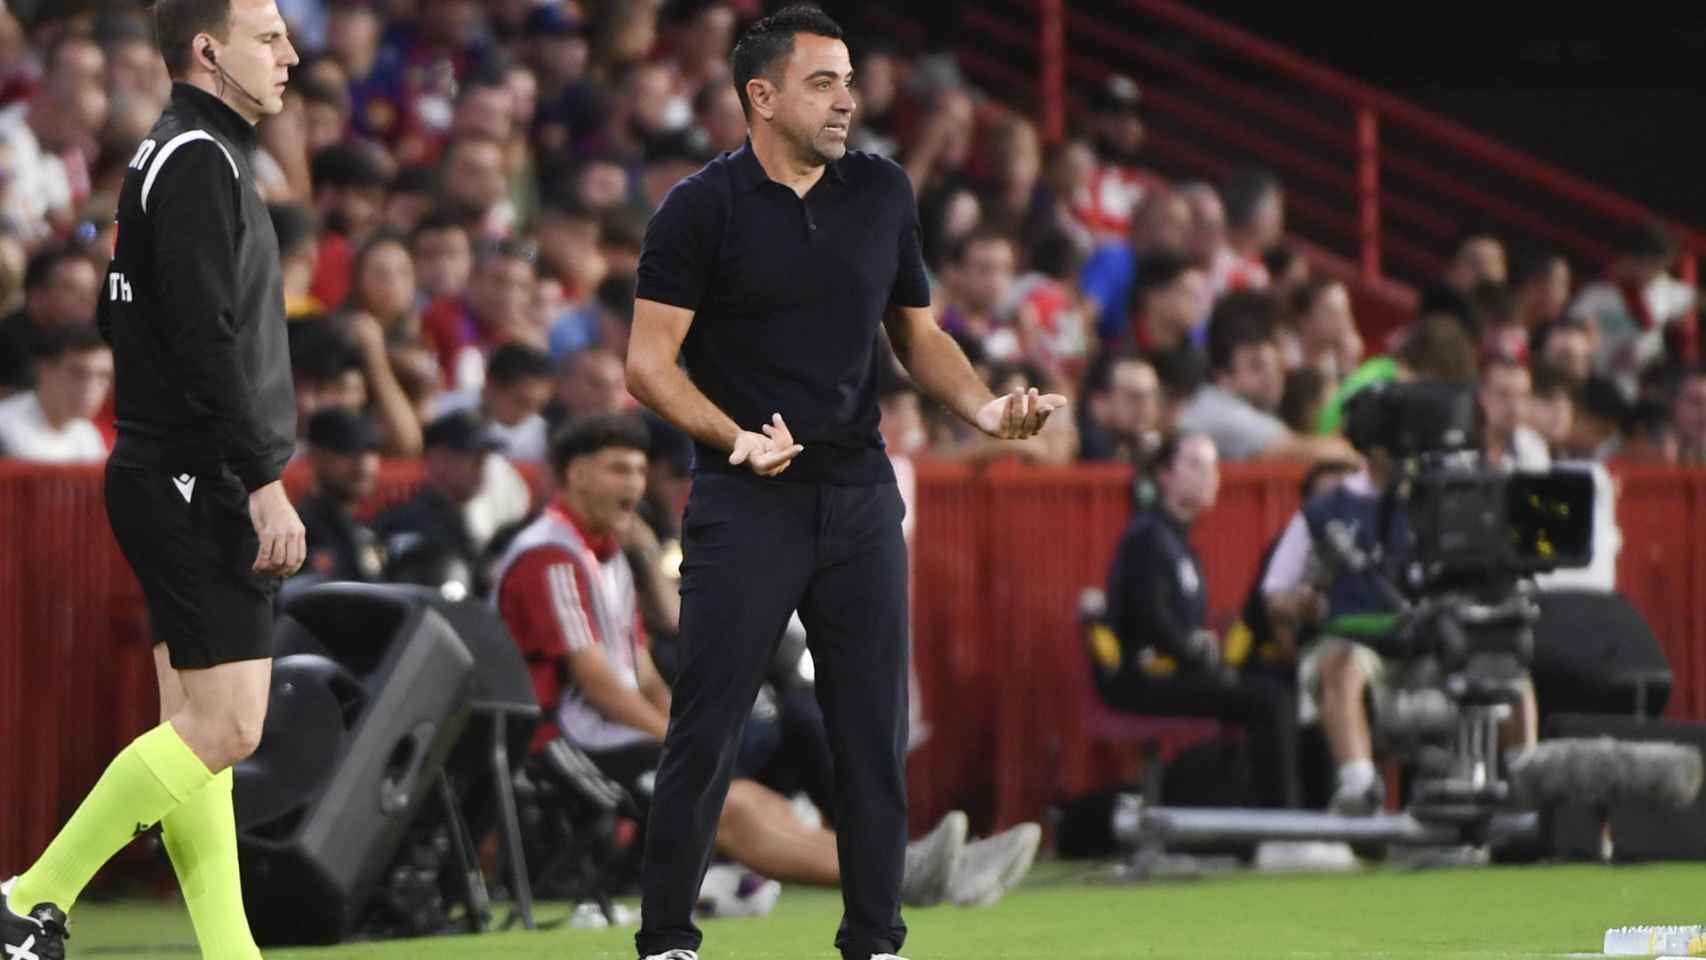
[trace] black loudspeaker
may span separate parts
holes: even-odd
[[[254,936],[262,946],[335,943],[349,936],[438,776],[467,721],[475,683],[474,657],[449,622],[429,605],[398,588],[340,583],[312,588],[291,599],[275,631],[277,653],[271,701],[260,749],[234,771],[245,906]]]
[[[1692,805],[1682,811],[1651,803],[1622,803],[1611,805],[1607,822],[1615,861],[1706,860],[1706,790],[1702,790]],[[1544,738],[1591,738],[1603,736],[1632,741],[1663,741],[1697,746],[1706,752],[1706,723],[1671,721],[1597,715],[1554,715],[1545,723]],[[1550,813],[1549,842],[1553,856],[1572,859],[1599,859],[1601,848],[1601,812],[1581,805],[1565,805]]]
[[[1623,595],[1578,591],[1556,591],[1539,594],[1541,618],[1535,628],[1535,653],[1532,675],[1542,716],[1570,713],[1600,713],[1657,717],[1663,714],[1672,685],[1672,673],[1661,645],[1636,608]]]

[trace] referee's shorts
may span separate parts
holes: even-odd
[[[166,643],[174,669],[202,669],[226,663],[271,657],[272,625],[280,578],[252,570],[259,548],[248,507],[248,492],[228,467],[209,468],[198,474],[173,474],[168,471],[119,465],[108,462],[105,480],[105,497],[110,525],[123,554],[139,580],[147,603],[155,643]]]

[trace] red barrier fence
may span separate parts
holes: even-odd
[[[1101,581],[1129,512],[1129,473],[1116,467],[1041,470],[928,466],[921,468],[915,554],[915,642],[932,736],[911,761],[915,822],[922,825],[953,806],[967,807],[984,825],[1034,817],[1051,801],[1098,785],[1133,759],[1128,752],[1093,749],[1082,741],[1076,692],[1084,664],[1073,626],[1076,592]],[[0,464],[0,793],[0,870],[16,869],[38,853],[120,746],[155,722],[157,709],[146,619],[137,587],[110,538],[98,470]],[[1619,565],[1619,585],[1640,606],[1663,642],[1676,674],[1670,716],[1706,719],[1706,472],[1631,468],[1618,474],[1624,491],[1618,512],[1626,544]],[[1219,505],[1197,529],[1216,623],[1238,609],[1264,546],[1295,508],[1295,470],[1228,468]],[[418,466],[388,464],[368,509],[404,497],[418,480]]]

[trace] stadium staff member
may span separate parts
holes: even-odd
[[[1207,627],[1208,597],[1201,562],[1189,539],[1190,526],[1217,500],[1219,477],[1216,445],[1206,434],[1186,433],[1164,438],[1151,462],[1157,488],[1154,504],[1136,515],[1120,541],[1108,578],[1106,619],[1118,642],[1093,642],[1098,686],[1105,700],[1117,709],[1147,714],[1214,717],[1243,727],[1248,741],[1257,802],[1274,807],[1298,806],[1296,701],[1283,685],[1266,676],[1238,679],[1222,661],[1219,638]]]
[[[854,106],[850,57],[838,24],[816,8],[793,5],[753,24],[731,54],[733,79],[748,116],[751,140],[675,186],[650,222],[638,271],[638,296],[626,372],[630,392],[696,441],[696,474],[684,525],[680,663],[642,868],[643,922],[635,940],[641,957],[695,960],[702,936],[691,920],[743,725],[790,614],[797,607],[806,626],[835,762],[844,916],[835,943],[846,960],[892,956],[904,939],[899,896],[907,822],[903,764],[907,735],[907,555],[900,524],[904,510],[878,431],[877,376],[879,322],[919,387],[992,437],[1032,437],[1066,398],[1026,391],[995,399],[931,313],[914,197],[903,169],[884,158],[846,150]]]
[[[119,198],[117,249],[104,280],[97,320],[115,354],[117,439],[107,470],[106,495],[111,527],[149,602],[164,722],[122,750],[57,837],[28,871],[5,885],[0,938],[8,957],[63,958],[67,913],[95,871],[139,832],[159,822],[205,957],[259,958],[245,918],[239,881],[229,768],[254,750],[260,736],[270,682],[271,626],[277,587],[305,559],[304,529],[278,478],[294,447],[295,410],[286,337],[283,283],[273,228],[250,163],[258,120],[281,111],[288,71],[298,60],[274,0],[159,0],[155,12],[160,49],[175,83],[169,105],[131,160]]]

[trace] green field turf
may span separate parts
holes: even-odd
[[[1695,923],[1706,919],[1706,866],[1593,867],[1572,866],[1294,876],[1246,875],[1145,886],[1107,886],[1066,865],[1044,864],[1021,889],[991,909],[940,908],[908,912],[912,933],[904,953],[913,960],[993,960],[997,958],[1190,958],[1537,958],[1598,951],[1606,927],[1639,923]],[[269,960],[471,960],[632,960],[632,931],[563,930],[395,941],[324,949],[267,951]],[[830,944],[840,905],[835,892],[790,887],[768,919],[709,922],[704,960],[836,959]],[[73,918],[70,957],[155,957],[193,954],[188,920],[175,902],[81,905]],[[541,908],[542,917],[562,917],[567,907],[550,903]]]

